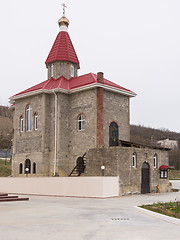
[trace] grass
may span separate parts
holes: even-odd
[[[169,175],[169,179],[172,180],[180,180],[180,170],[170,170]]]
[[[11,175],[11,165],[10,161],[5,161],[4,159],[0,159],[0,177],[6,177]]]
[[[162,202],[154,203],[151,205],[147,205],[139,206],[142,208],[156,212],[162,214],[172,217],[180,219],[180,202],[177,201],[173,202],[169,201],[171,202],[164,203]]]

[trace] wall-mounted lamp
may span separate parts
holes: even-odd
[[[102,176],[104,176],[104,172],[105,166],[102,165],[101,168],[102,172]]]
[[[30,168],[25,168],[26,177],[28,177],[29,169]]]

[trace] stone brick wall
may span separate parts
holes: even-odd
[[[43,105],[45,96],[41,95],[31,96],[33,97],[27,97],[16,101],[13,119],[14,136],[13,143],[13,154],[12,165],[13,175],[17,176],[19,173],[19,164],[22,163],[23,165],[23,174],[24,172],[24,164],[26,159],[30,159],[31,165],[35,162],[37,165],[37,174],[43,175],[47,175],[48,169],[47,158],[44,156],[48,153],[45,154],[45,146],[44,142],[46,138],[45,133],[45,128],[43,128],[44,124],[44,115],[45,117],[44,110],[45,106]],[[33,123],[32,126],[32,130],[27,132],[26,129],[26,107],[29,103],[32,108],[32,119]],[[35,112],[38,116],[38,128],[36,131],[34,128],[34,116]],[[24,127],[23,132],[20,132],[20,117],[23,117],[24,121]]]
[[[120,139],[129,140],[129,98],[124,96],[101,89],[91,89],[68,95],[63,93],[57,92],[57,137],[56,172],[61,176],[68,176],[71,171],[75,167],[77,158],[82,155],[90,149],[97,147],[97,136],[99,136],[98,146],[102,146],[104,137],[104,144],[108,146],[109,144],[109,125],[111,121],[115,121],[120,125],[119,132]],[[32,163],[37,162],[37,175],[48,175],[52,176],[54,171],[55,143],[55,96],[53,93],[49,94],[44,93],[29,97],[25,97],[16,101],[14,113],[14,120],[13,169],[14,175],[18,175],[19,164],[24,162],[27,158],[31,160]],[[32,115],[37,112],[38,116],[38,130],[34,130],[33,126],[32,131],[26,132],[25,127],[25,109],[29,103],[32,107]],[[78,116],[82,114],[85,118],[85,129],[81,131],[78,131],[77,124]],[[20,119],[21,115],[24,119],[24,131],[20,133]],[[114,152],[111,152],[112,156],[110,154],[108,158],[112,158]],[[97,119],[100,120],[97,127]],[[112,168],[108,169],[105,169],[111,172]],[[113,176],[117,176],[114,171]]]
[[[109,126],[112,121],[115,121],[119,126],[119,139],[121,140],[130,141],[130,137],[129,108],[129,97],[105,90],[104,91],[104,110],[103,114],[104,118],[104,144],[105,146],[109,146]]]
[[[89,149],[87,156],[85,174],[87,176],[102,176],[102,172],[101,167],[103,165],[106,167],[104,172],[105,176],[119,176],[120,182],[120,194],[141,193],[141,174],[142,164],[146,161],[150,164],[150,191],[155,193],[158,184],[161,192],[169,191],[170,189],[169,183],[168,179],[160,179],[160,175],[159,168],[162,165],[168,165],[168,152],[164,150],[144,148],[124,147],[119,146],[117,147],[104,148],[96,149]],[[137,159],[137,163],[136,168],[132,166],[133,153],[136,153]],[[154,155],[157,154],[157,166],[158,167],[154,168]]]
[[[70,95],[69,100],[69,127],[70,131],[69,138],[70,139],[69,144],[70,159],[69,166],[71,170],[75,167],[76,161],[78,157],[83,155],[88,149],[96,147],[96,119],[97,115],[96,104],[96,93],[97,95],[96,89],[91,89],[93,90],[88,90],[76,93]],[[82,131],[78,131],[77,124],[78,116],[80,115],[83,114],[85,118],[85,130]]]
[[[66,61],[62,62],[55,62],[48,64],[47,68],[48,70],[48,79],[51,78],[50,74],[51,64],[53,64],[54,68],[53,74],[53,78],[56,79],[62,76],[63,76],[67,79],[69,79],[72,77],[70,76],[71,70],[71,64],[73,64],[74,68],[74,77],[77,77],[78,75],[78,69],[77,64],[68,62]]]

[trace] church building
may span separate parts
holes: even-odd
[[[130,143],[130,98],[137,96],[134,92],[107,80],[102,72],[95,73],[88,73],[78,77],[78,69],[80,69],[80,63],[68,32],[69,20],[66,18],[64,9],[63,15],[58,21],[60,30],[45,62],[47,70],[47,80],[38,84],[15,95],[10,98],[13,112],[13,125],[14,131],[12,168],[13,176],[49,176],[77,176],[81,177],[90,176],[119,176],[120,180],[120,190],[121,194],[151,192],[156,190],[158,184],[163,191],[169,191],[168,170],[168,154],[167,149],[151,148],[136,144]]]

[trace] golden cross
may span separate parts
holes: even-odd
[[[63,4],[61,4],[63,7],[63,16],[65,16],[65,8],[67,8],[67,7],[64,2]]]

